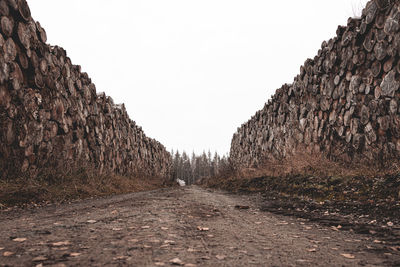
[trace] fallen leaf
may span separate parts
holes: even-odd
[[[384,255],[388,256],[392,256],[394,254],[388,253],[384,253]]]
[[[127,241],[134,243],[135,243],[139,241],[138,239],[131,239]]]
[[[168,230],[170,228],[166,227],[161,227],[162,230]]]
[[[4,250],[5,248],[4,247],[0,247],[0,250]]]
[[[219,260],[223,260],[227,257],[224,255],[216,255],[216,258]]]
[[[261,222],[255,222],[255,224],[259,224],[258,225],[263,223]]]
[[[170,263],[171,263],[175,265],[184,265],[184,264],[179,258],[175,258],[171,260],[170,259]]]
[[[154,265],[159,266],[165,266],[165,263],[161,262],[155,262]]]
[[[116,210],[114,210],[110,213],[113,214],[117,214],[119,212]]]
[[[116,256],[118,257],[114,257],[113,260],[125,260],[129,258],[128,256]]]
[[[87,223],[91,223],[92,224],[98,222],[95,220],[88,220]]]
[[[66,246],[70,245],[70,241],[62,241],[58,242],[52,243],[53,246],[58,246],[56,247],[62,246]]]
[[[14,252],[7,251],[6,250],[3,254],[4,257],[8,257],[14,255]]]
[[[39,256],[32,259],[33,262],[46,261],[47,259],[47,258],[43,256]]]
[[[71,255],[69,256],[73,257],[77,257],[81,255],[81,253],[75,252],[69,254]]]
[[[387,224],[390,228],[391,227],[394,225],[393,222],[387,222]]]
[[[53,247],[53,251],[54,250],[64,251],[69,249],[69,247]]]
[[[314,252],[318,251],[314,248],[310,249],[308,249],[308,252]]]
[[[13,240],[13,241],[18,242],[23,242],[27,240],[27,238],[16,238],[14,239]]]
[[[149,229],[151,227],[149,226],[143,226],[140,228],[145,229]]]
[[[400,251],[400,246],[393,246],[395,247],[390,247],[391,250],[396,251]]]
[[[209,234],[211,235],[207,235],[207,237],[213,238],[215,236],[213,235]]]
[[[356,257],[354,255],[350,254],[340,254],[344,257],[349,259],[353,259]]]
[[[383,242],[379,240],[375,240],[374,239],[373,243],[379,244]]]
[[[165,240],[164,243],[167,244],[175,244],[176,242],[172,240]]]
[[[153,248],[151,246],[147,245],[143,245],[144,248]]]
[[[189,263],[188,263],[183,266],[187,267],[196,267],[197,265]]]
[[[112,228],[113,231],[121,231],[123,229],[121,228]]]
[[[205,227],[197,226],[197,230],[202,231],[209,231],[209,228]]]

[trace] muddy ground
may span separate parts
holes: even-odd
[[[384,225],[371,223],[371,228],[358,232],[357,223],[348,214],[332,213],[287,205],[287,201],[259,193],[247,194],[234,194],[192,186],[181,188],[171,188],[91,200],[80,201],[68,204],[52,204],[44,207],[14,208],[0,211],[0,266],[169,266],[173,265],[190,266],[400,266],[399,240],[393,235],[398,227],[397,222]],[[377,229],[385,229],[383,234]]]

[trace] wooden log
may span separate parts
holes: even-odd
[[[387,60],[386,61],[383,66],[383,69],[385,73],[387,73],[391,70],[393,66],[394,58],[392,57]]]
[[[375,39],[374,41],[372,34],[372,30],[370,33],[366,35],[364,40],[363,45],[364,49],[368,52],[372,52],[373,49],[375,44]]]
[[[0,106],[2,106],[5,110],[9,109],[11,100],[11,97],[8,90],[4,85],[0,85]]]
[[[28,69],[29,65],[29,61],[25,53],[21,51],[21,52],[18,53],[18,60],[21,66],[24,70]]]
[[[376,16],[375,23],[375,27],[379,29],[383,29],[385,25],[385,22],[386,18],[385,14],[382,13],[378,13],[380,14]]]
[[[375,45],[374,50],[374,52],[376,59],[380,61],[384,59],[386,56],[387,43],[385,42],[379,42]]]
[[[366,10],[366,15],[365,20],[366,24],[370,24],[375,18],[376,14],[378,10],[378,7],[374,0],[367,3]]]
[[[395,72],[396,71],[392,70],[385,76],[380,86],[381,86],[382,90],[382,94],[383,96],[387,96],[394,97],[395,92],[399,89],[400,85],[400,84],[395,78]]]
[[[18,9],[18,5],[17,0],[7,0],[8,4],[12,9],[12,10],[17,11]]]
[[[38,36],[39,36],[41,41],[44,43],[48,42],[47,41],[47,35],[45,31],[41,26],[39,22],[36,22],[36,28],[38,32]]]
[[[8,37],[12,36],[14,27],[14,22],[12,18],[11,17],[3,16],[2,16],[0,21],[1,23],[1,29],[3,34],[7,37]]]
[[[14,90],[18,90],[22,87],[24,82],[24,78],[21,70],[18,64],[14,62],[12,62],[10,63],[10,67],[11,73],[10,78],[12,82],[13,88]]]
[[[4,57],[5,61],[8,62],[14,61],[16,57],[17,53],[17,49],[15,44],[12,38],[8,38],[5,43],[3,47]]]
[[[9,8],[6,1],[4,0],[0,0],[0,16],[9,16]]]
[[[27,0],[18,0],[18,10],[20,15],[25,21],[29,21],[31,17],[31,14],[30,9],[26,1]]]
[[[381,72],[381,68],[382,68],[380,61],[374,61],[372,65],[371,66],[371,72],[374,78],[378,77]]]
[[[30,49],[30,33],[28,29],[25,24],[20,22],[19,24],[18,22],[18,30],[17,30],[20,43],[24,46],[26,50]]]

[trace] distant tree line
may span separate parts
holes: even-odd
[[[181,154],[178,150],[177,152],[172,151],[171,153],[173,156],[172,177],[175,179],[180,179],[185,181],[187,185],[193,184],[200,180],[204,178],[208,178],[217,177],[230,168],[227,155],[221,157],[216,151],[213,156],[209,150],[208,153],[204,152],[200,155],[196,155],[194,151],[190,157],[184,150]]]

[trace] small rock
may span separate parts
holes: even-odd
[[[387,224],[390,228],[391,227],[394,225],[393,222],[387,222]]]
[[[98,222],[95,220],[89,220],[86,222],[92,224]]]

